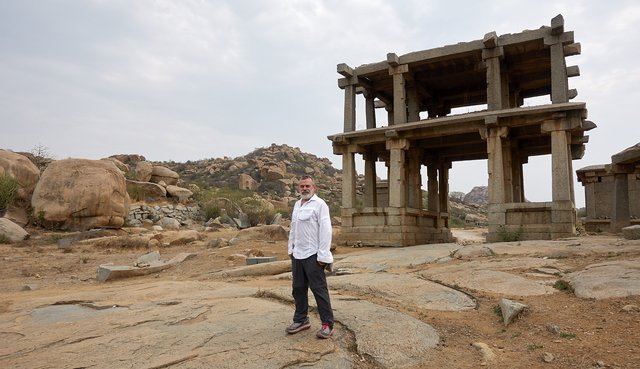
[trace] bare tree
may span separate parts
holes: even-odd
[[[31,155],[33,156],[32,160],[34,163],[41,171],[45,169],[48,164],[55,159],[51,154],[49,148],[40,143],[39,143],[30,150]]]

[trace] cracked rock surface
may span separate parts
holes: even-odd
[[[485,244],[476,241],[400,248],[337,248],[334,273],[327,277],[336,321],[333,338],[324,341],[314,336],[320,325],[311,293],[311,329],[289,336],[285,332],[293,313],[289,271],[286,267],[286,241],[266,242],[260,239],[210,250],[206,239],[192,244],[160,248],[159,253],[166,259],[187,252],[196,255],[168,269],[152,274],[99,283],[94,277],[97,264],[129,265],[150,250],[97,248],[89,241],[61,251],[54,244],[39,243],[18,246],[0,246],[0,279],[0,367],[5,368],[378,368],[462,368],[489,365],[493,368],[539,367],[542,350],[554,355],[554,361],[544,364],[546,368],[585,367],[600,361],[609,367],[632,368],[640,359],[637,349],[640,296],[640,241],[609,237]],[[528,305],[527,312],[506,327],[494,310],[503,297]],[[237,255],[249,255],[257,251],[280,260],[270,265],[245,266]],[[558,328],[552,331],[544,328],[551,325]]]

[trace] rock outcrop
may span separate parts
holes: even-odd
[[[6,218],[0,218],[0,243],[14,243],[22,241],[27,239],[30,237],[29,233],[19,226],[10,220]]]
[[[486,205],[488,202],[488,186],[475,186],[469,193],[464,196],[463,203],[465,204]]]
[[[150,176],[150,181],[154,183],[159,183],[163,182],[167,185],[176,185],[180,177],[178,173],[166,167],[158,165],[154,165],[152,169],[151,178]]]
[[[52,162],[43,173],[33,193],[32,204],[35,216],[39,222],[48,227],[53,227],[66,230],[85,230],[97,227],[108,227],[117,228],[124,225],[124,221],[129,211],[130,199],[126,189],[125,177],[113,162],[104,160],[66,159]]]
[[[0,149],[0,175],[7,175],[17,180],[20,186],[16,195],[17,200],[29,201],[40,176],[40,170],[26,156],[15,153],[11,151]]]

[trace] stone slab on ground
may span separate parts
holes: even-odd
[[[46,363],[46,367],[55,368],[87,367],[98,368],[243,368],[252,369],[312,366],[322,368],[351,368],[353,352],[349,351],[348,340],[350,332],[343,329],[337,330],[331,340],[319,340],[311,330],[295,335],[287,335],[283,329],[290,323],[291,309],[280,302],[263,298],[254,297],[257,290],[220,283],[203,283],[158,281],[153,283],[119,284],[96,291],[77,292],[67,291],[56,296],[44,297],[3,313],[0,332],[17,332],[0,336],[5,344],[0,347],[0,367],[21,369],[32,368],[34,363]]]
[[[433,327],[417,319],[393,309],[375,304],[365,300],[340,292],[330,291],[335,320],[340,324],[340,329],[346,329],[353,333],[357,347],[358,355],[371,356],[381,368],[411,368],[422,365],[427,365],[430,351],[435,348],[439,341],[439,335]],[[277,296],[278,299],[289,301],[293,304],[290,288],[273,288],[266,290],[273,296]],[[310,317],[313,329],[318,319],[317,313],[311,313]],[[309,296],[309,305],[315,309],[315,301],[310,291]],[[290,311],[290,316],[293,316],[293,305]]]
[[[465,294],[454,289],[408,274],[374,273],[349,275],[330,277],[328,282],[331,287],[342,291],[362,293],[400,303],[404,306],[411,305],[418,309],[449,311],[458,311],[474,309],[476,305],[475,301]]]
[[[525,271],[537,268],[554,266],[558,260],[522,257],[524,258],[497,259],[493,260],[487,259],[486,261],[478,260],[449,265],[445,264],[439,264],[431,266],[419,273],[428,279],[438,281],[451,286],[457,285],[465,290],[469,289],[502,294],[506,296],[523,296],[551,294],[557,291],[547,281],[528,278],[518,275],[518,271]]]
[[[334,269],[352,269],[354,270],[363,269],[376,272],[385,271],[395,268],[402,268],[413,267],[434,262],[441,258],[447,257],[454,251],[461,247],[455,244],[431,244],[429,245],[422,245],[400,248],[367,248],[366,252],[359,253],[356,255],[350,255],[338,261],[334,262]]]
[[[110,280],[146,275],[156,273],[169,268],[190,258],[195,256],[195,254],[189,253],[180,253],[166,262],[157,261],[153,262],[147,266],[142,267],[134,266],[112,265],[100,265],[97,270],[96,277],[96,281],[103,282]]]
[[[624,238],[630,240],[640,240],[640,225],[632,225],[634,226],[630,226],[622,228],[622,233]]]
[[[602,299],[614,297],[621,297],[635,295],[640,295],[640,259],[635,259],[612,261],[590,265],[579,271],[567,274],[565,277],[570,283],[574,290],[575,295],[581,298],[587,298]]]
[[[291,260],[284,260],[282,261],[275,261],[267,263],[262,263],[247,265],[225,270],[219,271],[212,273],[212,277],[233,278],[249,276],[253,276],[274,275],[284,273],[291,270]]]
[[[362,355],[366,354],[384,368],[403,368],[428,367],[430,351],[436,347],[439,341],[439,336],[435,329],[421,321],[392,309],[380,306],[367,301],[354,299],[347,296],[337,296],[332,300],[339,322],[355,334],[358,353]],[[393,341],[388,337],[394,337]]]

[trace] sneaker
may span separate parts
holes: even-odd
[[[310,328],[310,322],[308,318],[305,318],[305,320],[301,322],[294,322],[286,328],[286,332],[290,334],[294,334],[299,332]]]
[[[330,327],[328,323],[323,323],[321,329],[316,333],[317,337],[325,339],[329,338],[332,334],[333,332],[333,328]]]

